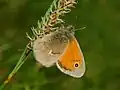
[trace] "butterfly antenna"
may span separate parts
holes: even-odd
[[[73,31],[83,30],[87,28],[85,27],[81,27],[83,28],[74,29]]]

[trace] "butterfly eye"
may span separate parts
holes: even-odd
[[[77,68],[79,67],[79,63],[77,62],[75,62],[74,67]]]

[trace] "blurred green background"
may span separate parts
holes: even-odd
[[[78,3],[71,13],[67,14],[64,18],[67,24],[71,24],[78,28],[86,26],[86,29],[76,32],[76,36],[80,44],[85,57],[86,65],[87,69],[85,75],[79,79],[75,79],[62,73],[54,66],[50,68],[43,68],[38,72],[36,68],[36,62],[32,54],[20,69],[14,77],[10,82],[5,88],[5,90],[120,90],[120,0],[78,0]],[[0,83],[7,76],[16,64],[20,56],[23,51],[25,46],[28,42],[25,32],[30,32],[30,28],[37,25],[37,20],[41,20],[41,16],[43,16],[48,8],[52,1],[53,0],[0,0]]]

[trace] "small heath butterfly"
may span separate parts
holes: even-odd
[[[74,29],[70,26],[64,27],[66,26],[62,26],[60,27],[54,31],[49,33],[49,34],[44,35],[42,38],[37,38],[33,43],[33,49],[34,55],[37,61],[42,65],[46,67],[50,67],[55,64],[56,64],[57,68],[64,73],[73,77],[78,78],[82,77],[84,75],[85,71],[85,66],[84,57],[77,40],[76,39],[74,35],[74,31],[73,31]]]

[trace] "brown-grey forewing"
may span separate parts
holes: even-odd
[[[67,45],[67,41],[63,41],[63,40],[59,38],[55,38],[55,35],[57,34],[52,33],[50,34],[49,34],[45,36],[42,38],[38,38],[34,41],[33,48],[34,55],[37,61],[43,65],[43,66],[48,67],[49,67],[55,64],[55,63],[64,51]]]

